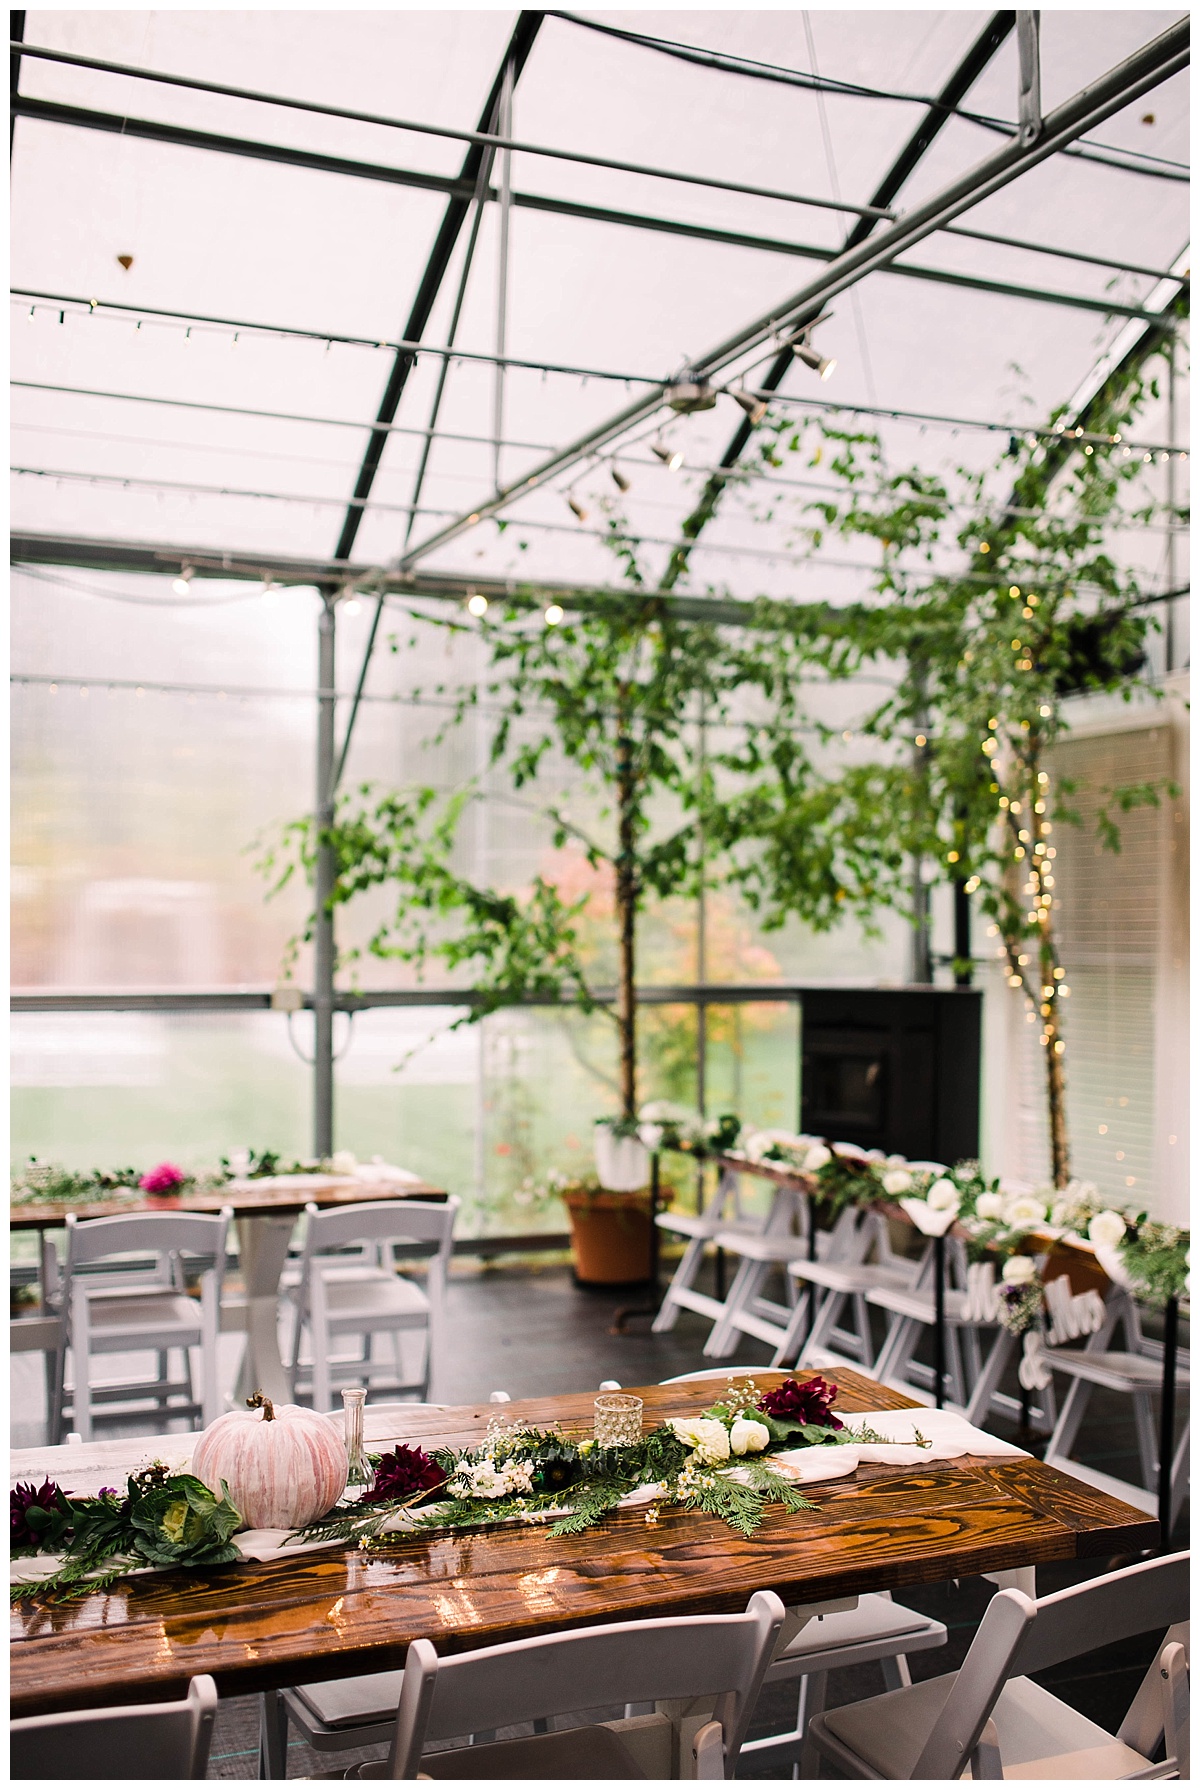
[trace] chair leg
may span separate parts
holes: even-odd
[[[1150,1393],[1138,1390],[1133,1395],[1135,1423],[1143,1484],[1150,1491],[1156,1490],[1158,1475],[1158,1443],[1156,1435]]]
[[[84,1348],[72,1347],[74,1383],[72,1398],[73,1429],[85,1443],[93,1440],[92,1409],[90,1391],[90,1374],[91,1358],[86,1346],[86,1330]]]
[[[912,1682],[906,1656],[901,1653],[893,1657],[880,1659],[880,1664],[886,1690],[890,1691],[908,1687]]]
[[[282,1693],[277,1690],[260,1693],[260,1779],[283,1779],[287,1777],[286,1762],[288,1734],[288,1714]]]
[[[160,1387],[170,1384],[170,1350],[158,1350],[157,1355],[157,1377]],[[169,1407],[169,1394],[161,1390],[156,1395],[156,1402],[160,1410]],[[191,1365],[187,1349],[183,1353],[187,1366],[190,1379]]]
[[[804,1681],[805,1687],[803,1717],[804,1738],[802,1742],[799,1765],[799,1778],[812,1779],[820,1776],[820,1756],[814,1743],[810,1738],[810,1725],[813,1717],[824,1713],[827,1694],[827,1674],[823,1672],[808,1675]]]
[[[1069,1458],[1092,1391],[1091,1383],[1075,1377],[1060,1411],[1051,1439],[1046,1450],[1046,1457],[1057,1456]]]
[[[676,1300],[677,1289],[690,1289],[698,1273],[704,1249],[704,1239],[694,1239],[689,1241],[674,1275],[668,1287],[659,1310],[651,1326],[652,1332],[663,1333],[673,1329],[683,1308]]]
[[[721,1358],[732,1353],[737,1345],[738,1332],[734,1320],[752,1301],[765,1275],[766,1264],[744,1257],[727,1297],[722,1315],[715,1323],[703,1350],[705,1357]]]
[[[796,1285],[796,1298],[785,1334],[772,1356],[771,1363],[772,1368],[790,1365],[797,1361],[805,1333],[810,1327],[810,1311],[815,1298],[815,1289],[807,1283]]]
[[[1183,1501],[1188,1492],[1190,1458],[1190,1423],[1185,1422],[1183,1430],[1174,1459],[1171,1476],[1171,1521],[1173,1529]]]

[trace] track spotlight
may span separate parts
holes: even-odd
[[[726,388],[728,395],[744,410],[752,425],[758,425],[767,414],[768,404],[764,399],[748,391],[743,387]]]
[[[570,508],[580,522],[585,522],[588,518],[588,511],[572,495],[568,494],[567,501]]]
[[[544,613],[544,620],[547,626],[557,626],[564,619],[564,610],[558,603],[550,603]]]
[[[715,408],[718,390],[703,376],[686,368],[680,378],[668,384],[664,391],[664,399],[668,406],[679,415]]]
[[[835,359],[822,357],[812,346],[806,335],[802,336],[791,343],[793,354],[807,366],[816,372],[823,381],[828,379],[836,368],[837,363]]]
[[[190,585],[193,574],[193,568],[189,565],[182,565],[179,577],[172,582],[172,589],[177,595],[186,596],[190,593]]]
[[[617,466],[613,465],[610,470],[613,481],[622,494],[628,493],[631,488],[631,482],[620,470]]]
[[[668,448],[660,443],[651,443],[651,450],[664,464],[671,471],[677,470],[683,465],[684,457],[682,451]]]
[[[487,598],[481,594],[475,593],[468,599],[467,608],[472,616],[480,618],[486,614],[489,606]]]

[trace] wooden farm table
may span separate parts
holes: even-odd
[[[68,1211],[82,1219],[173,1211],[212,1214],[231,1206],[237,1223],[239,1260],[245,1293],[244,1307],[223,1307],[223,1328],[232,1316],[246,1332],[246,1347],[238,1383],[238,1397],[259,1388],[276,1402],[287,1402],[291,1394],[279,1350],[277,1313],[279,1284],[296,1219],[309,1202],[324,1208],[382,1200],[446,1200],[446,1193],[413,1175],[387,1180],[369,1180],[330,1174],[307,1174],[232,1181],[210,1192],[190,1193],[182,1198],[107,1199],[83,1205],[26,1204],[10,1207],[10,1228],[44,1232],[62,1227]]]
[[[656,1522],[642,1509],[614,1513],[583,1535],[553,1539],[545,1526],[518,1526],[399,1539],[384,1552],[332,1549],[265,1564],[133,1578],[72,1605],[14,1605],[11,1686],[14,1713],[27,1714],[176,1697],[193,1674],[212,1673],[225,1696],[402,1666],[408,1641],[424,1635],[446,1654],[571,1626],[660,1615],[740,1610],[754,1590],[771,1586],[790,1606],[1036,1563],[1130,1552],[1153,1545],[1157,1527],[1147,1516],[1030,1458],[965,1457],[926,1468],[862,1465],[852,1477],[805,1488],[818,1508],[795,1516],[771,1509],[754,1539],[743,1539],[712,1518],[664,1504]],[[481,1438],[496,1406],[415,1410],[403,1422],[402,1438],[430,1445],[464,1446]],[[505,1405],[503,1419],[590,1434],[594,1391]],[[650,1422],[694,1413],[707,1401],[703,1381],[639,1389]],[[914,1402],[848,1369],[838,1374],[842,1412],[908,1408]],[[72,1458],[82,1466],[92,1450],[79,1447],[12,1455],[13,1476],[56,1469],[69,1490]],[[755,1370],[759,1386],[777,1385],[784,1375]]]

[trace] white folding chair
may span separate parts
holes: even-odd
[[[1157,1511],[1159,1448],[1153,1405],[1162,1388],[1162,1345],[1143,1335],[1136,1302],[1124,1288],[1112,1287],[1106,1299],[1107,1321],[1089,1337],[1084,1348],[1045,1348],[1040,1355],[1044,1364],[1069,1377],[1072,1382],[1046,1450],[1045,1462],[1147,1511]],[[1072,1458],[1072,1449],[1094,1388],[1098,1386],[1132,1398],[1142,1480],[1141,1487]],[[1171,1470],[1171,1510],[1173,1522],[1187,1492],[1190,1425],[1187,1416],[1190,1358],[1186,1351],[1179,1351],[1176,1382],[1184,1419]],[[1126,1345],[1122,1351],[1109,1348],[1119,1326]]]
[[[716,1234],[716,1244],[741,1261],[703,1350],[705,1355],[719,1359],[734,1352],[740,1335],[750,1335],[776,1348],[797,1319],[796,1289],[786,1276],[787,1264],[805,1252],[811,1216],[809,1201],[801,1187],[779,1186],[766,1224],[758,1236],[723,1230]],[[843,1212],[830,1232],[817,1233],[818,1255],[823,1259],[839,1258],[853,1243],[853,1211]],[[765,1296],[761,1288],[774,1267],[784,1272],[787,1306]],[[806,1305],[809,1297],[806,1288],[799,1295],[801,1305]]]
[[[751,1756],[756,1766],[770,1762],[777,1767],[798,1764],[800,1778],[815,1776],[815,1752],[807,1730],[813,1718],[825,1709],[829,1672],[863,1664],[878,1663],[888,1691],[912,1684],[906,1656],[945,1645],[948,1634],[944,1623],[893,1601],[890,1591],[860,1596],[855,1608],[823,1611],[811,1616],[803,1610],[789,1610],[788,1619],[808,1618],[789,1638],[786,1622],[763,1686],[799,1679],[795,1726],[791,1730],[743,1742],[742,1754]]]
[[[853,1214],[853,1238],[842,1254],[812,1261],[801,1259],[790,1261],[787,1272],[799,1283],[820,1290],[809,1322],[808,1301],[798,1300],[794,1316],[772,1359],[772,1366],[792,1365],[802,1349],[817,1349],[848,1364],[870,1369],[875,1356],[866,1295],[877,1288],[912,1288],[924,1261],[912,1260],[893,1253],[885,1216],[864,1209]],[[839,1325],[846,1303],[850,1302],[853,1326],[849,1331]]]
[[[10,1773],[16,1780],[196,1780],[205,1778],[218,1700],[214,1679],[206,1675],[192,1678],[186,1698],[176,1702],[126,1706],[16,1719],[11,1724]]]
[[[335,1382],[372,1385],[380,1374],[389,1374],[386,1391],[411,1391],[425,1401],[443,1356],[446,1280],[459,1201],[453,1197],[442,1203],[405,1201],[366,1202],[321,1212],[311,1203],[306,1209],[307,1229],[295,1299],[291,1367],[293,1398],[305,1378],[301,1350],[305,1330],[310,1336],[312,1359],[307,1379],[316,1409],[329,1408]],[[424,1333],[421,1369],[415,1378],[406,1378],[402,1359],[403,1339],[414,1333]],[[408,1256],[420,1253],[427,1258],[425,1287],[397,1272],[396,1251]],[[373,1361],[373,1338],[389,1334],[393,1340],[394,1368]],[[360,1355],[333,1357],[338,1340],[359,1337]],[[349,1259],[336,1251],[353,1250]]]
[[[666,1210],[655,1215],[660,1228],[689,1240],[653,1321],[652,1331],[662,1333],[673,1329],[682,1310],[689,1310],[717,1319],[723,1311],[723,1302],[699,1290],[694,1284],[702,1269],[705,1250],[720,1232],[736,1232],[747,1235],[762,1234],[768,1215],[750,1216],[744,1213],[741,1201],[741,1176],[732,1169],[722,1168],[718,1175],[714,1193],[698,1215]]]
[[[664,1618],[569,1631],[439,1659],[429,1640],[410,1643],[403,1672],[350,1682],[362,1692],[369,1686],[377,1709],[390,1694],[393,1715],[389,1758],[342,1775],[376,1778],[464,1778],[719,1779],[732,1777],[746,1728],[785,1612],[774,1592],[759,1591],[741,1615]],[[665,1707],[652,1714],[546,1731],[521,1738],[427,1753],[426,1746],[530,1722],[547,1725],[558,1717],[595,1711],[647,1699]],[[289,1693],[331,1707],[330,1698],[346,1698],[347,1681]]]
[[[964,1412],[972,1424],[983,1424],[991,1410],[1010,1417],[1019,1413],[1019,1402],[998,1390],[998,1365],[1012,1353],[1009,1335],[997,1322],[984,1321],[973,1315],[967,1291],[967,1259],[963,1240],[948,1236],[945,1247],[946,1279],[944,1310],[948,1404]],[[869,1377],[930,1402],[933,1370],[915,1359],[922,1336],[936,1325],[933,1251],[924,1256],[915,1282],[909,1287],[879,1285],[865,1292],[866,1302],[889,1313],[888,1329]],[[1053,1423],[1055,1410],[1053,1388],[1048,1386],[1031,1405],[1030,1416]],[[990,1332],[986,1354],[983,1345],[985,1332]]]
[[[159,1419],[199,1418],[203,1428],[220,1416],[217,1358],[220,1300],[231,1208],[226,1207],[217,1215],[170,1212],[131,1215],[78,1222],[73,1214],[66,1214],[67,1252],[61,1287],[62,1324],[56,1375],[58,1394],[49,1433],[57,1443],[65,1426],[65,1404],[71,1404],[73,1429],[90,1442],[100,1406],[154,1398]],[[158,1375],[151,1382],[92,1384],[92,1359],[99,1355],[155,1353]],[[183,1258],[192,1257],[200,1271],[200,1298],[187,1295]],[[183,1351],[184,1378],[170,1378],[170,1351]],[[199,1351],[201,1394],[197,1400],[189,1353]],[[69,1346],[74,1384],[67,1393],[65,1365]]]
[[[1015,1777],[1040,1781],[1152,1779],[1188,1776],[1186,1650],[1182,1628],[1188,1609],[1188,1554],[1179,1554],[1140,1564],[1035,1601],[1016,1590],[1002,1590],[990,1602],[960,1671],[812,1717],[808,1731],[818,1753],[850,1777],[935,1780],[959,1778],[969,1765],[972,1779]],[[1084,1717],[1027,1675],[1130,1637],[1166,1629],[1164,1642],[1115,1734]],[[1156,1763],[1152,1758],[1165,1738],[1166,1757]]]

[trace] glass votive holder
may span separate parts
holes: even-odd
[[[594,1403],[594,1436],[596,1443],[602,1446],[627,1446],[639,1442],[642,1436],[643,1401],[638,1397],[622,1393],[606,1393],[597,1397]]]

